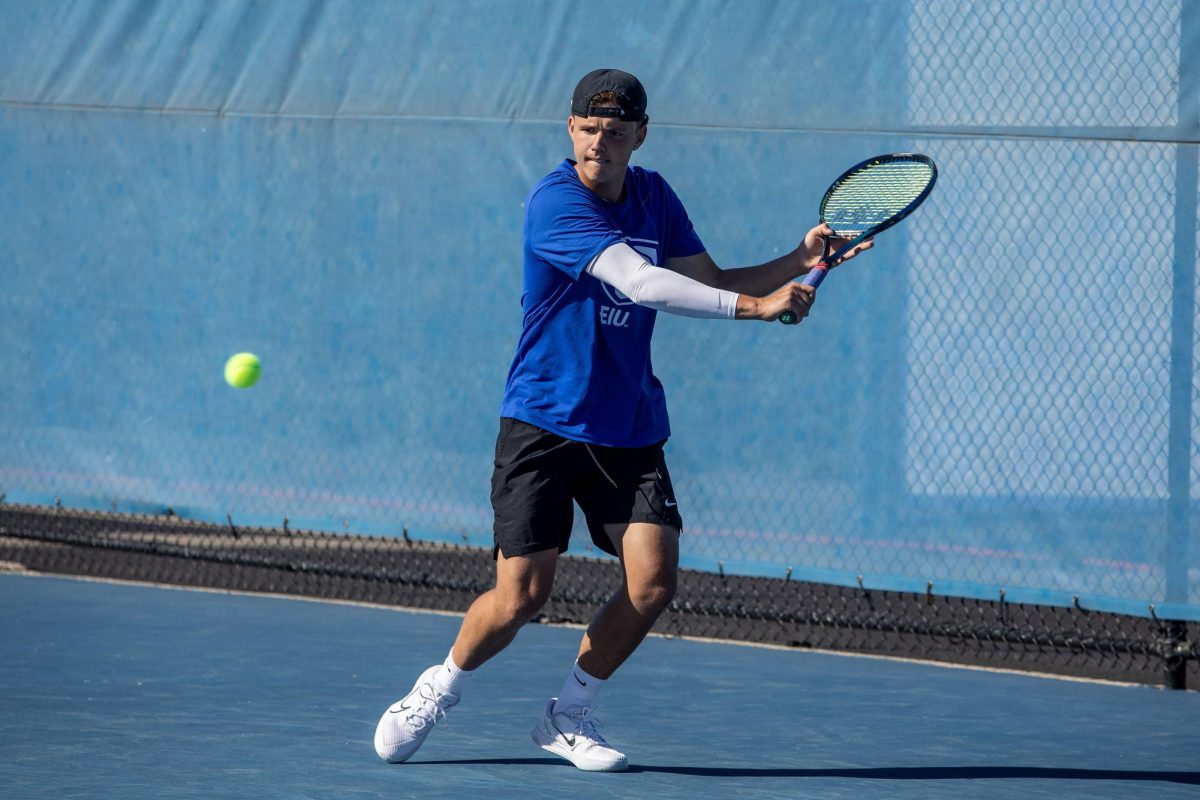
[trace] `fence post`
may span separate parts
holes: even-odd
[[[1185,3],[1181,11],[1178,115],[1179,142],[1176,147],[1174,244],[1170,366],[1170,395],[1168,465],[1168,541],[1164,552],[1165,600],[1170,603],[1187,603],[1189,599],[1188,570],[1189,560],[1188,545],[1191,529],[1191,480],[1194,368],[1197,194],[1200,190],[1197,169],[1200,146],[1196,143],[1200,120],[1200,6]]]

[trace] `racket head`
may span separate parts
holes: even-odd
[[[820,220],[830,226],[838,237],[849,239],[864,235],[873,235],[899,222],[914,210],[926,199],[936,183],[938,172],[932,159],[920,153],[895,153],[876,156],[851,167],[831,184],[820,202]]]

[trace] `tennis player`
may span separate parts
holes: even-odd
[[[792,282],[820,259],[828,227],[812,228],[793,252],[763,265],[721,270],[706,251],[677,195],[657,172],[628,164],[648,136],[647,96],[638,78],[616,69],[600,69],[583,76],[575,89],[567,127],[574,153],[534,187],[528,198],[524,230],[524,323],[503,398],[492,482],[497,585],[473,601],[445,663],[427,668],[407,695],[382,714],[374,737],[378,755],[393,764],[411,758],[440,719],[458,702],[471,673],[507,646],[550,597],[558,555],[567,550],[575,502],[581,507],[594,545],[620,559],[625,579],[587,627],[575,663],[531,734],[537,744],[585,771],[623,771],[628,760],[599,733],[591,712],[606,681],[639,645],[674,594],[682,520],[662,449],[670,433],[663,388],[651,369],[651,336],[658,311],[707,319],[775,321],[787,309],[803,320],[813,304],[814,289]],[[848,258],[872,246],[868,241],[851,252]]]

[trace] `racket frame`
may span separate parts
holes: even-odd
[[[931,170],[930,179],[922,191],[900,211],[884,220],[863,230],[833,252],[829,254],[829,238],[825,238],[825,250],[820,261],[811,268],[800,283],[817,288],[833,266],[849,251],[864,241],[893,226],[904,219],[923,203],[933,189],[938,177],[937,166],[930,157],[920,153],[906,152],[880,155],[865,160],[849,168],[832,183],[823,195],[819,208],[822,222],[826,222],[824,217],[827,201],[837,188],[855,173],[874,165],[896,161],[913,161],[926,164]],[[785,324],[796,324],[792,312],[784,312],[779,319]],[[842,233],[835,229],[835,234]]]

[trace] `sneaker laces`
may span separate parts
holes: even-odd
[[[456,695],[440,692],[431,681],[421,685],[418,690],[418,695],[423,702],[414,708],[407,718],[419,730],[424,728],[427,724],[433,726],[447,718],[447,709],[456,704],[458,699]]]
[[[600,722],[591,716],[591,708],[587,707],[577,708],[566,713],[567,717],[572,720],[577,734],[589,739],[598,744],[608,746],[607,742],[599,730]]]

